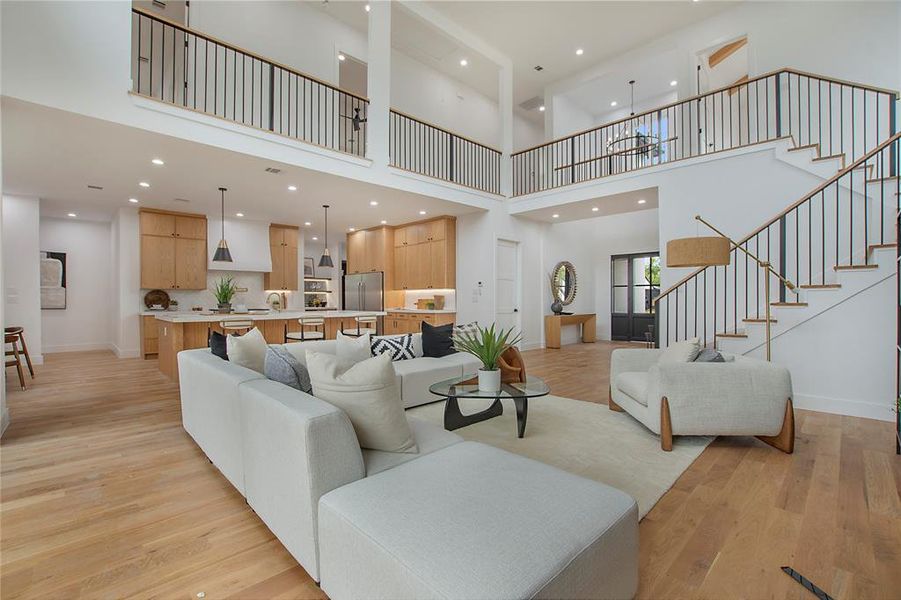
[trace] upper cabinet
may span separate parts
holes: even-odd
[[[264,274],[264,289],[269,290],[299,290],[298,265],[298,256],[299,236],[298,227],[272,224],[269,231],[269,239],[272,269],[269,273]]]
[[[206,216],[158,211],[142,210],[140,214],[141,259],[141,289],[185,289],[200,290],[207,288],[207,247],[206,243],[207,221]]]
[[[436,219],[398,227],[395,231],[394,247],[395,265],[395,289],[450,289],[455,287],[455,239],[455,219],[450,217],[441,217]]]
[[[347,273],[352,274],[372,272],[385,272],[385,289],[393,289],[394,261],[394,230],[388,226],[352,232],[347,234]]]

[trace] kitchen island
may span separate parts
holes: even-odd
[[[280,311],[223,314],[208,312],[167,312],[161,311],[153,315],[157,324],[159,369],[173,380],[178,381],[177,354],[183,350],[207,347],[210,331],[222,332],[221,322],[225,320],[241,320],[252,321],[269,344],[280,344],[285,342],[287,333],[300,331],[299,318],[322,318],[325,322],[325,339],[334,339],[339,330],[355,328],[355,317],[366,315],[385,316],[385,312],[339,311],[320,311],[284,310]]]

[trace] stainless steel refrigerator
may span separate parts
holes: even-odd
[[[345,310],[368,311],[384,311],[384,275],[381,271],[368,273],[347,275],[343,277],[343,306]]]

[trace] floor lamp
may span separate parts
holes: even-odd
[[[788,289],[797,294],[794,284],[774,270],[769,262],[762,260],[734,241],[699,215],[695,215],[695,219],[719,235],[710,237],[699,236],[688,238],[681,238],[670,240],[667,244],[667,267],[695,267],[726,266],[730,264],[730,256],[732,248],[740,250],[756,262],[759,267],[764,270],[765,288],[765,299],[766,357],[767,361],[771,361],[771,319],[770,296],[770,273],[778,278]]]

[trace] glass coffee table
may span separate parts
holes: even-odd
[[[474,378],[470,376],[450,379],[433,384],[428,390],[433,394],[445,397],[444,423],[445,429],[450,431],[502,415],[503,413],[502,399],[511,398],[516,406],[518,437],[523,438],[526,425],[529,399],[549,395],[549,389],[546,383],[538,377],[527,376],[526,382],[502,384],[500,392],[489,392],[481,391],[476,383],[470,383]],[[494,399],[493,403],[485,410],[469,415],[462,414],[458,402],[459,398]]]

